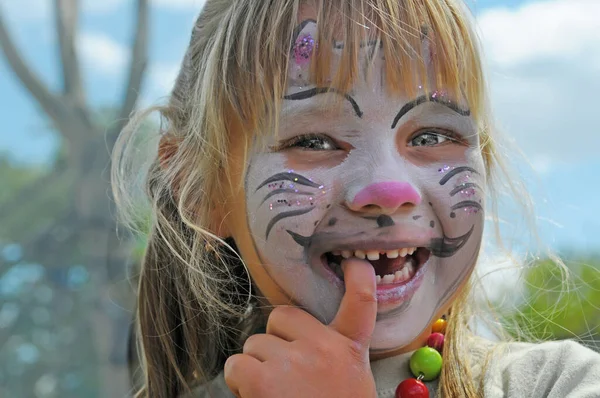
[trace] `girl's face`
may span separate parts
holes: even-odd
[[[245,191],[229,218],[230,229],[250,269],[255,284],[272,304],[292,304],[303,308],[325,323],[333,319],[345,291],[339,264],[344,257],[354,256],[369,259],[377,275],[378,317],[371,345],[372,353],[407,346],[426,330],[469,276],[476,262],[481,242],[484,214],[485,171],[475,124],[466,105],[441,92],[421,92],[415,97],[390,95],[382,85],[382,59],[377,59],[370,78],[357,81],[351,93],[340,93],[309,85],[302,77],[306,75],[316,27],[309,20],[300,26],[290,68],[290,83],[283,105],[278,136],[270,141],[267,147],[256,145],[251,151],[245,179]],[[333,105],[337,96],[344,102],[341,111]],[[366,46],[364,55],[379,48]]]

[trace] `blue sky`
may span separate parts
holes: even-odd
[[[499,126],[513,142],[513,146],[524,153],[532,167],[529,172],[523,160],[519,162],[520,174],[525,176],[537,207],[542,241],[554,248],[600,252],[600,185],[600,155],[600,124],[595,120],[599,113],[600,73],[600,30],[597,23],[600,7],[598,0],[543,0],[531,1],[509,0],[470,0],[483,41],[493,109]],[[110,105],[119,99],[127,64],[127,48],[132,30],[133,0],[83,0],[80,50],[90,101],[97,106]],[[50,160],[57,145],[56,138],[30,98],[17,82],[0,56],[0,152],[8,154],[15,162],[44,163]],[[202,4],[202,0],[152,0],[151,62],[142,97],[143,106],[159,101],[168,94],[187,43],[193,22]],[[26,58],[50,88],[57,85],[56,42],[52,28],[51,0],[0,0],[1,6],[16,42]],[[510,220],[512,211],[505,208],[503,216]],[[514,159],[514,150],[508,150]]]

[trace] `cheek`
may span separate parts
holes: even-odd
[[[311,235],[332,205],[333,189],[325,180],[324,173],[300,171],[286,168],[286,163],[282,156],[271,155],[262,159],[258,158],[252,162],[246,179],[247,211],[248,221],[252,237],[262,255],[270,256],[294,252],[294,258],[298,259],[298,254],[301,250],[301,246],[293,240],[293,233],[305,236]]]

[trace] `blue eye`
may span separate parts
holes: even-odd
[[[290,148],[295,147],[313,151],[328,151],[335,150],[339,149],[339,148],[332,139],[324,135],[312,135],[305,135],[296,137],[290,141],[282,145],[284,149],[285,148]]]
[[[414,136],[410,141],[408,145],[414,147],[428,147],[439,145],[445,142],[452,141],[456,141],[452,136],[451,138],[450,133],[445,134],[439,133],[432,131],[426,131]]]

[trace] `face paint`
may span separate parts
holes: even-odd
[[[331,322],[345,290],[339,265],[343,257],[354,256],[368,258],[378,274],[378,317],[371,345],[373,352],[406,346],[426,329],[436,315],[471,273],[477,258],[482,237],[485,184],[485,172],[474,122],[466,105],[455,102],[444,92],[421,93],[414,99],[389,94],[379,83],[382,79],[359,79],[351,93],[341,93],[329,87],[311,87],[307,80],[310,57],[315,47],[316,27],[313,21],[305,21],[297,30],[290,71],[290,85],[284,99],[278,142],[273,141],[268,148],[253,147],[245,182],[247,221],[256,251],[272,285],[285,294],[291,303],[302,307],[324,322]],[[335,95],[345,99],[341,113],[328,106]],[[378,44],[366,43],[362,56],[367,58],[380,49]],[[380,58],[375,64],[373,73],[383,74]]]

